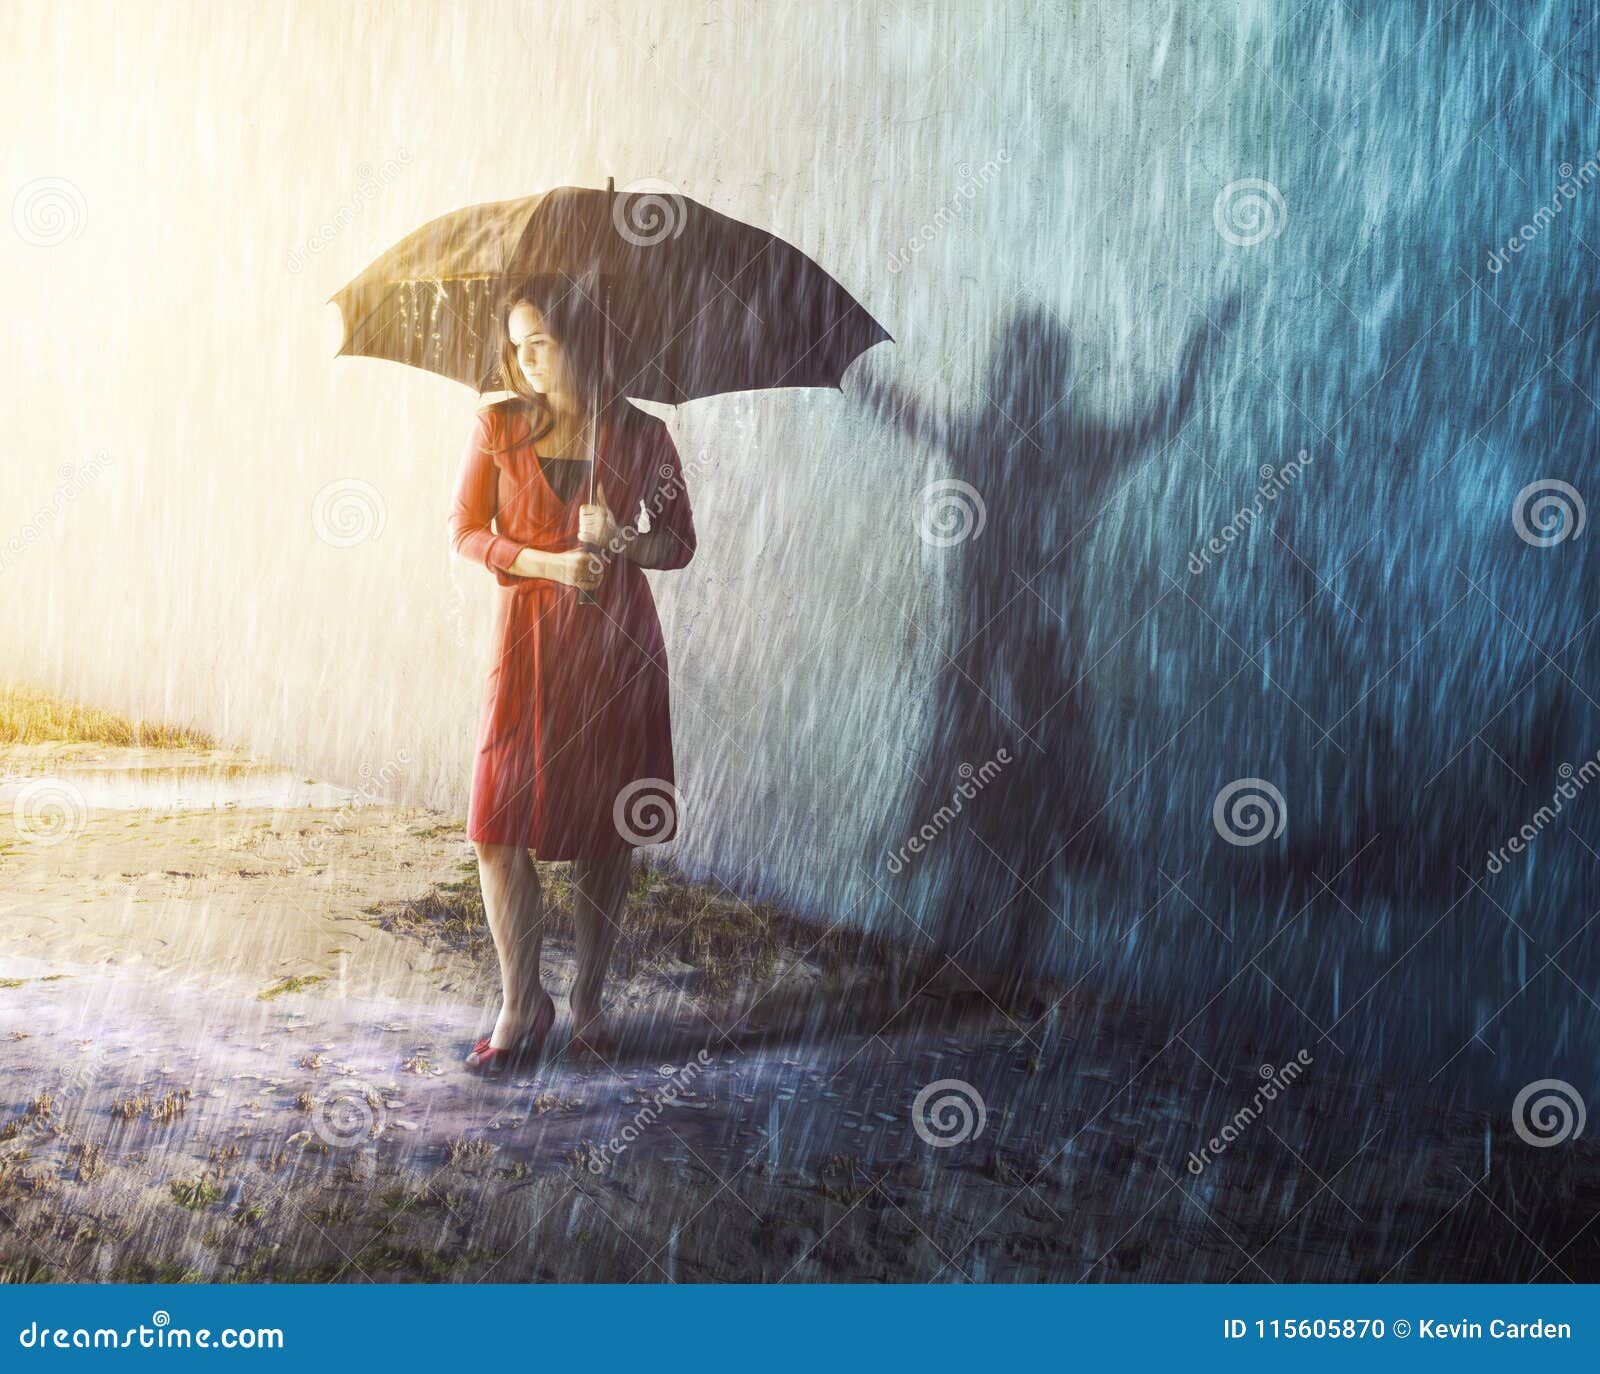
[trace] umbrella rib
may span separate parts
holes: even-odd
[[[718,278],[719,290],[704,303],[684,325],[653,354],[651,359],[636,370],[629,382],[637,381],[648,367],[652,366],[679,337],[698,321],[723,292],[731,292],[732,283],[753,265],[768,253],[776,240],[769,234],[759,253],[754,254],[725,284]],[[667,374],[663,375],[676,391],[681,391]],[[625,387],[619,394],[627,394]],[[735,294],[735,300],[741,299]]]

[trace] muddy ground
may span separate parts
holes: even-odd
[[[1581,1138],[1554,1150],[1527,1145],[1504,1120],[1438,1107],[1420,1084],[1353,1078],[1341,1063],[1315,1061],[1210,1159],[1195,1157],[1283,1066],[1270,1046],[1250,1065],[1210,1063],[1160,1009],[1106,1005],[1088,983],[1003,995],[981,971],[884,949],[641,865],[608,1003],[622,1046],[610,1065],[566,1054],[565,1000],[573,956],[558,919],[546,944],[546,983],[563,1010],[547,1060],[503,1083],[474,1080],[458,1062],[494,1011],[493,958],[477,914],[471,849],[457,820],[341,791],[232,751],[37,743],[0,747],[0,1272],[6,1280],[387,1281],[1592,1281],[1600,1277],[1600,1153]],[[562,866],[548,867],[553,904],[565,902]]]

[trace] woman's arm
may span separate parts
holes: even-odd
[[[514,585],[520,578],[512,572],[527,551],[516,541],[495,532],[491,525],[496,513],[497,470],[490,452],[494,427],[491,411],[478,411],[459,469],[449,520],[452,552],[457,556],[482,564],[490,570],[502,585]]]
[[[491,456],[495,427],[491,410],[479,411],[461,463],[449,519],[452,553],[487,566],[501,585],[515,585],[528,578],[544,578],[566,586],[594,585],[572,555],[549,553],[522,546],[519,542],[495,532],[491,524],[496,514],[497,469]]]
[[[682,568],[690,562],[697,550],[697,539],[687,484],[676,447],[664,422],[658,421],[650,454],[649,470],[655,479],[651,495],[645,498],[643,504],[649,516],[650,530],[642,533],[630,525],[619,533],[622,555],[642,567],[665,570]]]
[[[623,556],[643,567],[655,569],[667,569],[681,567],[690,560],[687,556],[679,560],[680,546],[675,536],[668,530],[653,529],[647,533],[635,533],[622,547]]]

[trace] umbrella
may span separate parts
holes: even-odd
[[[345,333],[338,355],[375,357],[420,367],[484,391],[498,389],[500,309],[506,289],[532,275],[560,275],[581,284],[604,313],[608,369],[618,394],[675,404],[723,392],[791,387],[839,387],[844,370],[867,348],[892,338],[833,278],[804,253],[770,233],[726,216],[671,190],[616,191],[610,179],[605,190],[565,186],[519,199],[474,205],[435,219],[404,238],[331,298],[340,308]]]
[[[420,367],[484,391],[498,389],[498,311],[505,289],[527,276],[566,275],[610,296],[607,312],[620,354],[613,361],[622,395],[674,404],[723,392],[790,387],[839,387],[843,373],[862,351],[891,337],[832,277],[800,250],[761,229],[726,216],[675,192],[613,190],[564,186],[523,198],[471,206],[433,220],[399,242],[330,299],[339,305],[345,328],[339,354],[380,358]]]

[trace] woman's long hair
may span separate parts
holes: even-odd
[[[606,373],[604,312],[590,294],[591,288],[565,275],[540,275],[524,279],[504,295],[497,319],[500,336],[500,378],[502,386],[524,402],[533,432],[524,442],[539,440],[554,427],[555,416],[547,399],[528,385],[509,336],[509,315],[517,305],[526,303],[538,309],[546,330],[559,343],[585,405],[598,394],[599,413],[603,414],[611,401],[614,378]]]

